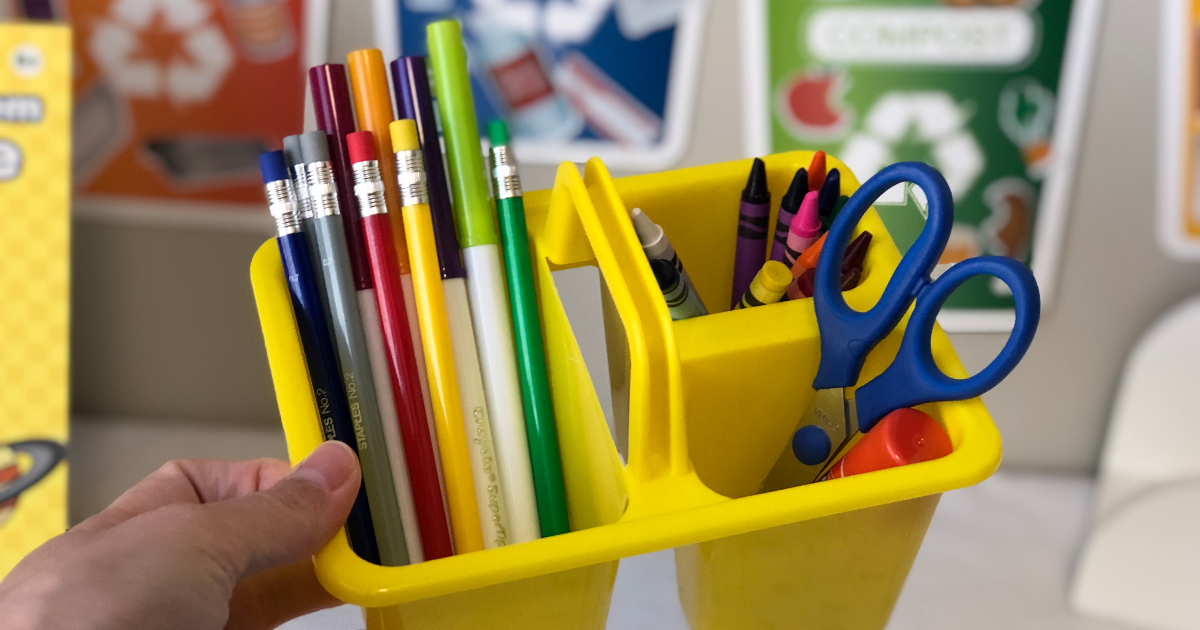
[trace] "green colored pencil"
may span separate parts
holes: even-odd
[[[502,121],[494,120],[488,125],[496,203],[514,333],[518,368],[527,429],[531,443],[531,456],[535,449],[534,440],[541,442],[536,447],[537,455],[533,456],[535,485],[539,506],[543,504],[543,493],[558,492],[559,498],[546,497],[547,504],[562,506],[559,514],[541,517],[543,533],[550,527],[553,534],[568,531],[554,412],[548,378],[536,290],[532,270],[521,184],[509,142],[508,130]],[[538,484],[539,476],[558,480],[558,484]]]

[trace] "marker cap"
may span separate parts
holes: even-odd
[[[463,42],[461,26],[456,20],[442,20],[427,24],[426,30],[428,50],[434,77],[434,87],[444,132],[448,165],[452,184],[451,190],[459,240],[463,249],[481,245],[499,244],[500,239],[486,177],[465,46]]]
[[[953,448],[948,435],[939,423],[927,414],[915,409],[903,408],[888,414],[873,428],[841,459],[833,465],[827,477],[831,479],[938,459],[951,453]]]
[[[429,81],[429,73],[423,56],[404,56],[392,61],[391,68],[398,118],[415,120],[422,139],[422,147],[428,185],[433,226],[443,279],[465,278],[465,269],[462,261],[441,146],[434,110]]]

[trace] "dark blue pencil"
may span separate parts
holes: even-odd
[[[282,150],[262,154],[260,164],[270,209],[277,223],[277,241],[285,272],[310,377],[325,438],[339,440],[357,451],[348,403],[340,379],[341,373],[317,283],[305,236],[301,228],[299,208]],[[364,486],[360,485],[358,495],[347,519],[346,530],[352,547],[362,559],[378,564],[380,560]]]

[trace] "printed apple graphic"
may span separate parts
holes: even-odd
[[[840,98],[845,89],[846,78],[841,73],[824,71],[809,71],[784,81],[779,92],[778,109],[785,124],[799,137],[828,137],[836,135],[848,127],[850,116]]]

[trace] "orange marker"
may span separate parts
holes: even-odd
[[[938,422],[928,415],[915,409],[903,408],[889,413],[874,427],[844,456],[832,466],[824,479],[833,479],[937,459],[950,454],[953,448],[947,433]]]
[[[817,151],[814,155],[808,170],[809,183],[808,188],[809,191],[819,191],[823,185],[826,175],[826,154],[822,151]]]

